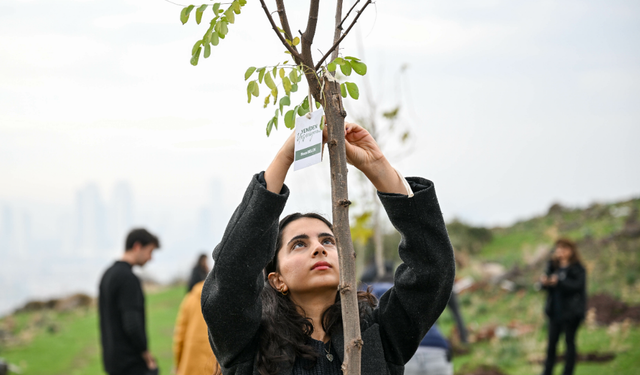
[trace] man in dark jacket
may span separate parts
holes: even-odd
[[[160,246],[158,238],[144,229],[134,229],[127,236],[124,253],[120,261],[116,261],[104,274],[101,280],[99,290],[99,313],[104,369],[110,375],[142,375],[157,370],[157,366],[148,349],[146,333],[145,312],[145,301],[140,281],[131,270],[134,265],[142,266],[151,259],[153,251]]]

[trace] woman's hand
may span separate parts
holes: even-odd
[[[385,158],[377,143],[368,131],[362,127],[354,123],[345,122],[345,133],[347,161],[363,172],[375,168],[376,164],[383,163]]]
[[[402,194],[406,195],[407,191],[402,180],[396,171],[390,164],[383,154],[375,140],[367,130],[357,124],[345,122],[345,144],[347,161],[363,172],[376,188],[379,192]]]

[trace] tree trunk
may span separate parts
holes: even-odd
[[[344,359],[342,367],[343,373],[347,375],[360,375],[361,369],[361,350],[363,343],[361,337],[358,306],[355,261],[356,256],[351,237],[349,219],[349,207],[347,179],[347,169],[344,130],[344,121],[346,114],[342,102],[339,84],[329,73],[324,76],[324,109],[329,138],[328,142],[329,148],[331,175],[333,226],[339,253],[340,269],[340,280],[339,291],[341,299],[344,340]]]

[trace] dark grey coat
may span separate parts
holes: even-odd
[[[423,337],[444,309],[451,293],[455,273],[454,256],[432,182],[422,178],[407,178],[415,194],[411,199],[405,195],[377,193],[392,223],[402,236],[399,254],[404,263],[399,266],[395,275],[395,286],[382,296],[379,304],[368,317],[361,322],[364,345],[362,351],[362,374],[403,374],[405,364],[413,355]],[[213,251],[214,267],[206,279],[202,294],[202,310],[209,329],[212,348],[224,374],[251,375],[258,374],[255,363],[258,346],[262,307],[260,297],[264,282],[262,271],[274,255],[279,219],[290,191],[285,185],[279,195],[266,190],[262,173],[254,176],[240,204],[232,216],[221,242]],[[344,348],[342,332],[331,332],[331,340],[342,361]],[[281,374],[290,374],[292,369],[285,369]]]

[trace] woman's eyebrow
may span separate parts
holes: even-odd
[[[329,233],[320,233],[318,236],[318,238],[324,237],[328,237],[335,238],[333,234]]]
[[[309,239],[309,236],[305,234],[302,234],[295,236],[286,244],[288,245],[295,241],[295,240],[302,239]]]

